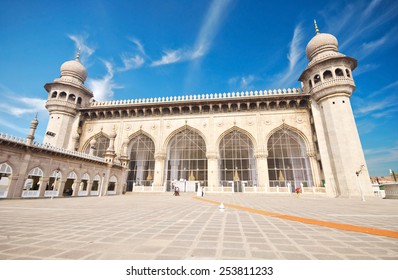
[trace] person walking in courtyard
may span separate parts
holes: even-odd
[[[179,187],[175,187],[174,196],[179,196],[180,195],[179,192]]]

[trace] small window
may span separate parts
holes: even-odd
[[[320,82],[321,81],[320,76],[321,75],[316,74],[314,77],[314,83],[316,84]]]
[[[336,76],[339,77],[343,77],[344,75],[343,71],[339,68],[338,67],[335,71]]]
[[[328,70],[324,72],[323,75],[324,80],[325,80],[333,78],[332,73],[332,72]]]
[[[57,97],[57,93],[58,92],[54,91],[51,96],[51,98],[56,98]]]
[[[348,78],[349,77],[350,79],[351,75],[350,72],[347,68],[346,70],[346,74]]]

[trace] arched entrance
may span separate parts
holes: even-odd
[[[49,181],[46,187],[46,189],[44,195],[46,197],[55,197],[59,196],[60,184],[61,184],[62,174],[59,169],[57,169],[53,171],[49,177]]]
[[[154,174],[155,160],[154,161],[155,146],[152,140],[148,136],[141,134],[136,137],[134,137],[130,143],[130,154],[129,169],[127,179],[127,187],[126,191],[132,191],[135,186],[139,186],[143,188],[152,186]]]
[[[68,174],[67,179],[65,183],[63,192],[63,196],[72,196],[74,192],[76,189],[76,181],[77,177],[76,173],[72,171]]]
[[[290,192],[294,192],[295,188],[301,187],[300,188],[312,186],[312,173],[305,143],[302,137],[295,132],[288,129],[282,129],[277,131],[269,138],[267,146],[268,152],[268,161],[269,179],[270,187],[286,188]]]
[[[223,137],[220,142],[219,147],[219,168],[221,184],[223,188],[231,188],[231,191],[236,192],[242,192],[247,187],[252,187],[257,184],[256,162],[253,144],[250,138],[246,135],[238,130],[234,130]]]
[[[207,186],[207,168],[206,145],[204,140],[198,133],[188,128],[186,128],[173,136],[168,144],[165,165],[166,190],[171,191],[177,186],[181,192],[195,192],[199,186]]]
[[[33,169],[28,173],[28,177],[25,181],[23,190],[22,195],[22,197],[39,197],[39,190],[42,183],[41,181],[43,176],[43,171],[38,167],[37,167]]]
[[[9,187],[11,183],[12,169],[7,163],[2,163],[0,166],[0,198],[6,198],[8,194]]]

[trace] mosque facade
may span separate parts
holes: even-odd
[[[207,192],[244,193],[294,193],[298,188],[301,192],[334,197],[365,197],[373,194],[365,160],[350,102],[350,98],[355,88],[352,72],[357,66],[356,60],[338,52],[338,41],[333,35],[319,32],[316,28],[316,34],[307,45],[306,52],[309,63],[299,77],[302,88],[147,98],[113,101],[95,101],[95,94],[84,85],[88,73],[78,58],[61,64],[60,77],[44,86],[48,94],[46,107],[49,112],[49,118],[43,144],[33,142],[38,120],[32,121],[29,135],[24,139],[16,139],[5,134],[0,134],[0,198],[65,196],[116,195],[128,192],[172,192],[178,187],[181,192],[195,192],[202,188]]]

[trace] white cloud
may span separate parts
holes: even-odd
[[[122,71],[121,72],[130,70],[131,69],[135,69],[139,68],[143,66],[145,62],[144,58],[139,55],[127,56],[129,55],[123,54],[121,57],[124,66],[118,69],[118,71]]]
[[[209,51],[212,43],[223,21],[223,19],[227,14],[227,9],[230,4],[233,0],[222,0],[224,1],[213,0],[208,9],[206,16],[205,16],[194,46],[192,49],[185,49],[169,50],[163,51],[164,55],[158,60],[152,62],[151,66],[158,66],[176,63],[180,62],[185,61],[195,60],[206,55]],[[145,53],[143,48],[139,41],[133,41],[137,46],[138,49],[142,49],[142,53]]]
[[[89,88],[93,91],[94,97],[95,99],[100,101],[113,99],[114,94],[114,89],[118,88],[122,88],[116,84],[115,83],[113,79],[114,75],[113,65],[109,62],[107,61],[103,61],[104,64],[107,70],[107,72],[102,78],[98,79],[90,79],[87,81]]]
[[[4,97],[0,105],[0,110],[7,113],[17,117],[20,117],[26,114],[35,114],[40,111],[46,111],[45,104],[47,100],[38,98],[21,97],[23,94],[16,93],[2,84],[0,84],[0,95],[6,97],[13,101],[10,103],[14,103],[18,104],[18,107],[11,105]]]
[[[134,38],[129,38],[130,41],[134,44],[135,44],[135,45],[137,49],[142,55],[146,56],[146,53],[143,45],[138,39]]]
[[[301,23],[296,26],[294,30],[292,39],[289,45],[289,51],[287,56],[289,63],[288,67],[282,72],[275,75],[272,79],[274,81],[273,86],[274,88],[278,88],[282,86],[285,87],[289,87],[297,83],[297,73],[300,73],[305,67],[306,58],[302,50],[306,48],[303,43],[304,41],[304,33],[302,28]]]
[[[170,50],[168,51],[164,51],[164,54],[161,59],[160,59],[156,61],[152,62],[151,66],[158,66],[170,64],[175,63],[181,60],[182,59],[181,52],[180,50]]]
[[[231,0],[227,0],[221,1],[213,0],[205,17],[195,44],[194,49],[191,54],[191,58],[194,59],[198,58],[207,54],[212,43],[221,25],[223,19],[227,14],[227,7],[231,4]]]
[[[95,52],[95,49],[94,48],[89,46],[86,42],[88,36],[84,35],[68,35],[68,36],[75,44],[76,49],[80,50],[81,53],[80,58],[83,64],[87,62],[88,58]]]

